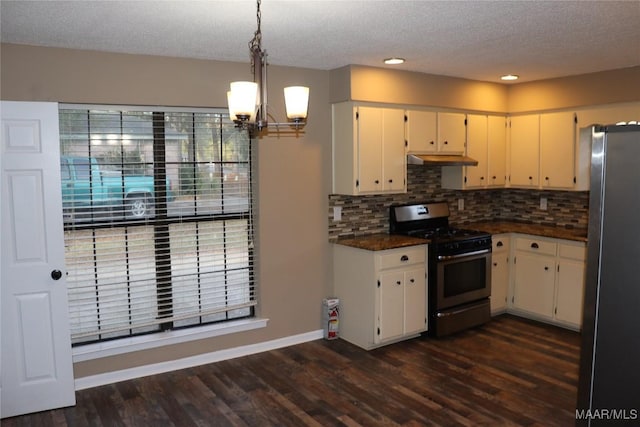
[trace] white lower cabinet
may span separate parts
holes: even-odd
[[[586,247],[585,243],[532,236],[519,235],[514,237],[514,249],[512,277],[513,278],[510,311],[517,314],[575,329],[581,328],[585,270]]]
[[[333,248],[334,252],[334,293],[340,300],[340,337],[365,349],[370,349],[415,336],[427,329],[427,293],[426,262],[427,246],[421,245],[389,250],[373,251],[335,244]]]

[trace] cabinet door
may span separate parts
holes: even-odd
[[[404,272],[400,271],[395,271],[391,272],[380,274],[379,300],[378,342],[380,342],[403,335],[404,325]]]
[[[404,110],[396,109],[383,109],[383,136],[382,145],[383,151],[382,164],[383,170],[382,174],[383,178],[382,190],[386,191],[394,191],[399,192],[404,191],[405,187],[406,167],[406,157],[404,131],[405,124],[404,119]]]
[[[358,156],[359,160],[358,165],[358,169],[359,193],[382,191],[382,186],[383,124],[383,109],[370,107],[358,107]]]
[[[523,116],[515,116],[510,119],[511,124],[510,133],[510,146],[511,150],[510,163],[510,185],[516,187],[537,187],[539,183],[539,115],[525,115]]]
[[[439,112],[437,115],[438,151],[444,153],[463,153],[465,149],[466,128],[465,123],[466,115],[461,113],[445,113]]]
[[[502,251],[500,252],[493,252],[492,257],[491,294],[490,300],[492,313],[504,311],[507,305],[508,283],[509,276],[508,251]]]
[[[525,252],[518,251],[515,258],[514,297],[513,304],[514,308],[521,309],[545,317],[552,318],[554,309],[555,265],[555,258],[546,256],[535,255]]]
[[[574,184],[575,170],[575,148],[576,144],[575,121],[575,115],[571,112],[540,114],[540,156],[541,186],[551,188],[573,188]]]
[[[426,328],[427,306],[426,279],[426,272],[425,268],[419,268],[405,272],[405,317],[404,334],[410,334],[424,331]]]
[[[501,116],[488,116],[487,121],[488,133],[488,160],[487,185],[501,187],[505,185],[506,181],[506,118]]]
[[[437,116],[436,112],[413,110],[407,110],[405,114],[407,115],[406,130],[406,137],[408,145],[408,150],[411,152],[427,153],[437,151],[436,138],[437,138],[436,125]]]
[[[560,259],[557,268],[557,290],[555,315],[556,319],[573,324],[579,327],[582,321],[585,268],[584,262],[571,260],[566,260]]]
[[[481,115],[468,115],[467,120],[467,156],[468,156],[478,161],[478,166],[465,166],[466,188],[481,187],[485,186],[487,182],[487,160],[488,154],[487,147],[488,127],[487,116]]]

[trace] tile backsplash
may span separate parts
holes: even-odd
[[[589,192],[524,190],[518,189],[475,190],[450,190],[441,188],[441,167],[427,167],[419,165],[408,165],[407,181],[407,193],[403,194],[364,196],[329,195],[329,239],[334,240],[340,237],[350,237],[383,232],[387,232],[389,227],[389,206],[396,204],[431,202],[448,202],[450,212],[450,223],[460,226],[466,223],[494,220],[506,220],[564,227],[587,228]],[[333,207],[342,207],[342,217],[340,221],[333,221]],[[547,210],[540,210],[540,200],[543,197],[547,199]],[[464,199],[464,210],[458,210],[458,199]]]

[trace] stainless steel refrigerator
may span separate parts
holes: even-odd
[[[588,249],[578,399],[576,415],[577,425],[637,425],[640,421],[640,125],[595,127],[581,130],[581,138],[591,138],[592,152],[589,210]]]

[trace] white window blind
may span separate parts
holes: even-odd
[[[60,126],[63,215],[65,219],[65,249],[72,341],[74,345],[254,316],[256,301],[254,266],[251,176],[251,147],[248,132],[239,132],[222,111],[166,111],[140,108],[86,107],[76,105],[60,107]]]

